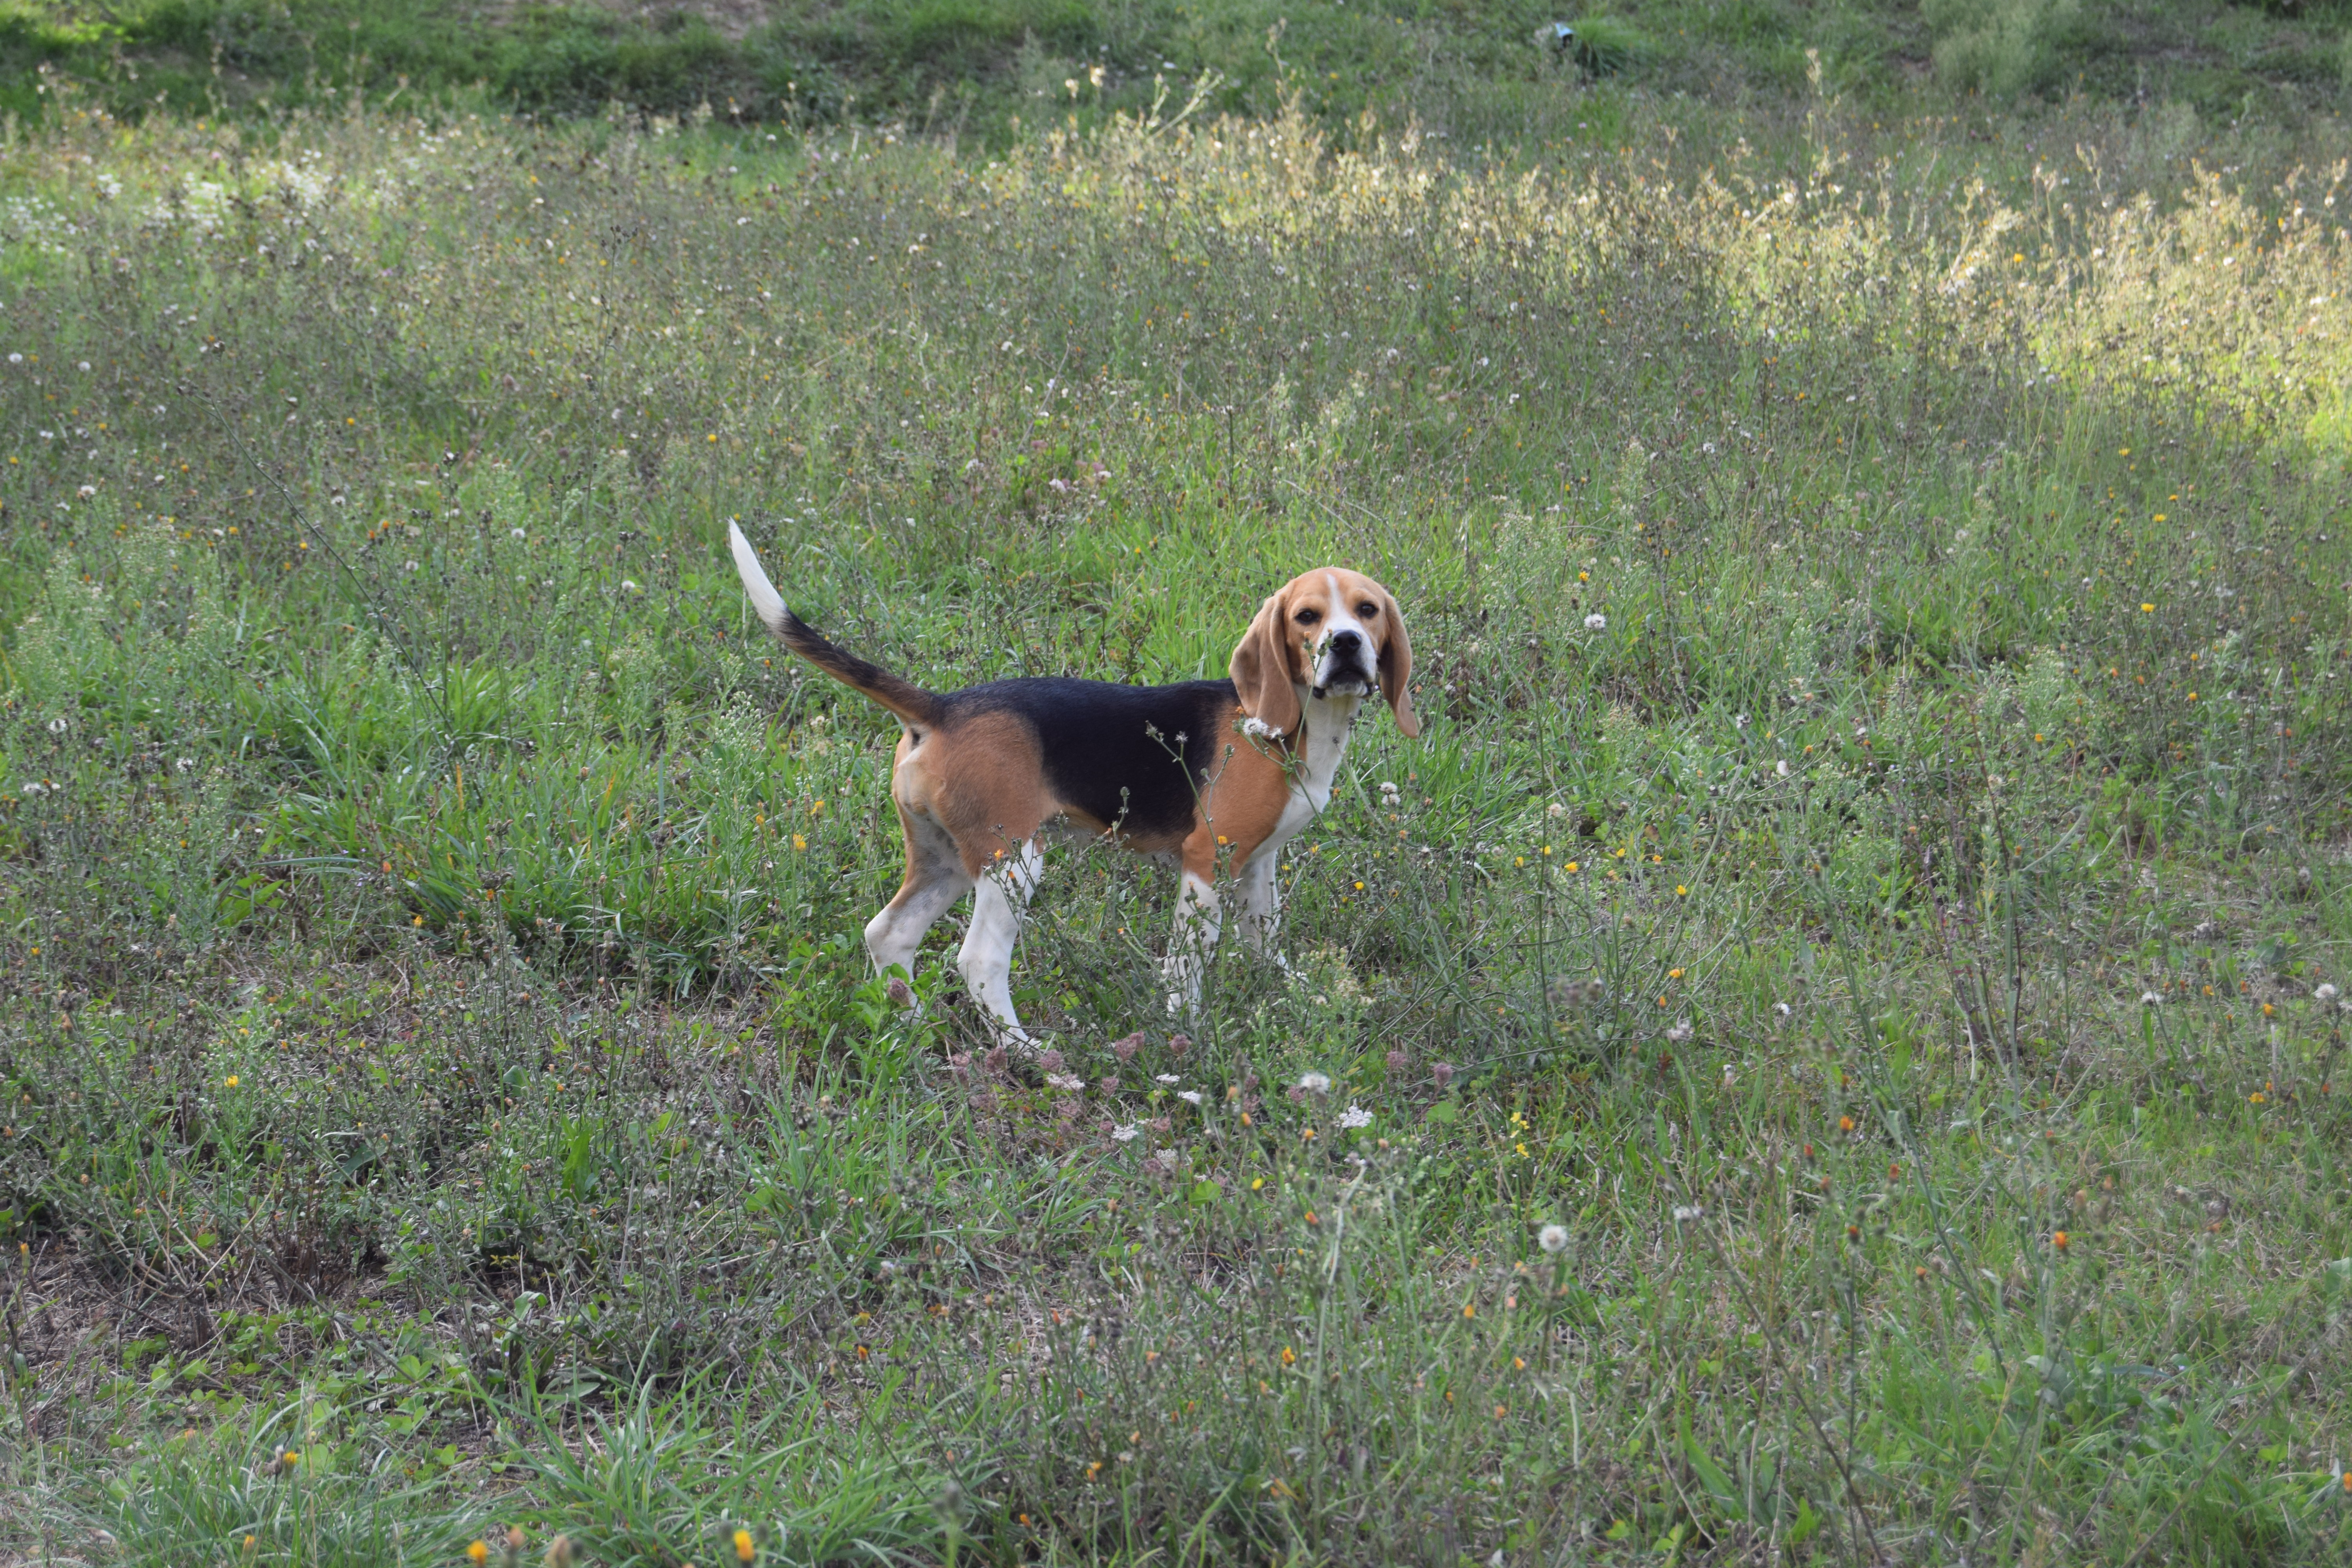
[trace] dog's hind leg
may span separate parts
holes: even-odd
[[[911,978],[915,957],[923,937],[939,918],[974,884],[964,869],[951,837],[936,825],[900,808],[900,818],[905,836],[907,868],[898,893],[866,925],[865,942],[877,973],[887,973],[894,966],[904,968]]]
[[[1009,972],[1024,911],[1041,875],[1043,858],[1041,846],[1033,837],[983,870],[978,879],[972,920],[957,962],[969,991],[994,1020],[997,1034],[1009,1045],[1028,1049],[1034,1043],[1020,1025],[1010,994]]]

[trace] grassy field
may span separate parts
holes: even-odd
[[[2083,101],[2019,118],[1550,83],[1527,143],[1490,159],[1398,119],[1328,140],[1302,79],[1297,112],[1239,122],[1189,89],[980,154],[898,129],[793,132],[629,115],[534,128],[452,102],[125,124],[75,94],[0,147],[0,1542],[26,1560],[152,1563],[561,1562],[1764,1562],[2340,1563],[2352,1499],[2346,1085],[2352,274],[2343,127]],[[847,644],[933,687],[1026,672],[1160,679],[1214,673],[1270,585],[1328,559],[1385,580],[1412,626],[1423,737],[1368,719],[1334,804],[1285,868],[1293,977],[1227,952],[1183,1037],[1156,1003],[1168,881],[1102,853],[1057,859],[1015,965],[1016,1000],[1085,1090],[1042,1088],[994,1058],[933,936],[910,1022],[868,973],[855,933],[897,881],[883,717],[756,637],[720,542],[739,518],[798,609]]]
[[[1326,132],[1343,141],[1366,108],[1397,122],[1411,114],[1463,144],[1540,141],[1562,82],[1596,79],[1729,102],[1780,103],[1807,88],[1810,58],[1839,92],[1883,110],[1921,86],[2001,101],[2070,98],[2187,103],[2218,122],[2290,120],[2344,108],[2349,9],[2339,0],[1638,0],[1599,5],[1487,0],[0,0],[0,110],[31,120],[61,84],[123,117],[334,108],[350,91],[429,99],[478,84],[496,104],[555,116],[600,111],[609,101],[676,115],[707,105],[723,121],[829,124],[893,119],[1003,147],[1071,109],[1089,126],[1147,108],[1160,78],[1192,82],[1214,72],[1209,110],[1263,117],[1280,111],[1286,86]],[[1584,41],[1565,54],[1549,38],[1552,22],[1573,22]],[[1087,84],[1073,104],[1063,84]]]

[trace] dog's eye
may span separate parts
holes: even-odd
[[[1360,619],[1368,621],[1378,615],[1378,606],[1369,602],[1358,605],[1357,613]]]
[[[1306,626],[1313,626],[1321,619],[1320,612],[1313,609],[1302,609],[1297,613],[1295,617],[1299,624]]]

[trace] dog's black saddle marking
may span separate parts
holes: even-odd
[[[988,683],[956,691],[945,700],[954,713],[1002,710],[1018,716],[1037,737],[1046,782],[1066,804],[1126,834],[1149,837],[1185,834],[1193,823],[1197,796],[1228,740],[1222,731],[1238,699],[1229,679],[1193,681],[1160,686],[1135,686],[1063,678],[1033,678]]]

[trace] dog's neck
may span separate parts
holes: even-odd
[[[1299,688],[1302,718],[1291,741],[1295,785],[1318,812],[1328,805],[1348,745],[1351,725],[1365,698],[1353,692],[1316,696],[1310,688]]]

